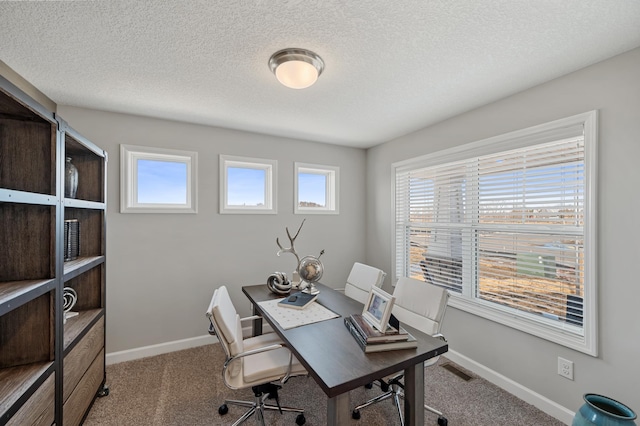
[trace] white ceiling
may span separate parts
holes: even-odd
[[[231,0],[99,1],[0,1],[0,59],[58,104],[143,115],[356,147],[370,147],[640,46],[640,0],[351,0]],[[316,51],[325,61],[325,70],[315,86],[302,90],[288,89],[278,83],[266,64],[272,52],[291,46]]]

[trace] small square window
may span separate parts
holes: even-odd
[[[317,165],[295,162],[295,214],[335,214],[339,213],[338,205],[339,195],[339,168],[331,166]]]
[[[121,149],[121,213],[197,213],[196,199],[197,153],[193,152],[127,145],[122,144]]]
[[[273,214],[277,213],[276,191],[277,161],[224,155],[220,155],[220,214]]]

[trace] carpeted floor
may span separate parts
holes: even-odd
[[[220,416],[216,410],[225,398],[247,400],[253,399],[251,390],[233,391],[225,387],[221,377],[224,355],[219,343],[113,365],[107,366],[107,384],[110,388],[110,395],[96,400],[85,422],[84,426],[119,426],[128,425],[171,426],[230,425],[244,412],[243,408],[230,406],[228,415]],[[425,397],[428,404],[444,412],[451,426],[478,426],[515,425],[558,426],[564,424],[521,400],[467,371],[472,380],[466,381],[442,366],[451,362],[442,356],[438,364],[425,369]],[[324,425],[326,421],[326,396],[311,378],[297,377],[290,380],[280,392],[281,404],[305,409],[306,425]],[[352,425],[371,426],[400,425],[395,409],[389,400],[363,410],[360,421],[352,420]],[[266,423],[270,425],[295,425],[295,414],[267,412]],[[370,390],[362,388],[350,392],[351,405],[356,405],[378,394],[381,390],[375,386]],[[437,416],[426,411],[424,424],[437,425]],[[247,424],[256,424],[252,418]]]

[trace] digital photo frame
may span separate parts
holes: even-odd
[[[388,326],[388,323],[394,303],[395,297],[377,287],[372,286],[363,310],[362,315],[372,326],[381,332],[385,332]]]

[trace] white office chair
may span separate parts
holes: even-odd
[[[357,262],[355,262],[347,279],[344,289],[339,289],[344,291],[345,295],[364,304],[367,301],[371,286],[381,287],[386,276],[385,272],[377,268]]]
[[[248,401],[226,400],[219,408],[218,413],[224,416],[228,411],[228,404],[239,405],[250,409],[232,425],[234,426],[241,424],[254,414],[258,423],[264,425],[264,409],[299,413],[295,423],[302,426],[305,422],[304,411],[300,409],[280,406],[277,391],[282,387],[277,383],[284,384],[290,377],[308,374],[307,372],[275,333],[243,339],[241,321],[256,319],[256,316],[241,319],[237,313],[225,285],[215,290],[206,314],[210,321],[209,333],[217,336],[226,354],[226,358],[222,373],[226,386],[233,390],[249,388],[253,390],[255,398],[253,402]],[[277,405],[264,404],[267,398],[276,400]]]
[[[444,288],[411,278],[403,277],[397,283],[394,291],[395,301],[392,313],[400,322],[401,326],[405,324],[433,336],[445,339],[440,333],[443,318],[446,310],[449,294]],[[398,412],[401,424],[404,425],[403,412],[400,400],[403,395],[403,385],[401,381],[403,374],[401,373],[392,377],[380,380],[380,385],[384,393],[354,408],[352,418],[359,419],[361,410],[375,403],[392,398]],[[441,412],[425,404],[426,409],[438,415],[438,425],[447,426],[447,420]],[[429,359],[424,366],[430,366],[436,364],[440,356]]]

